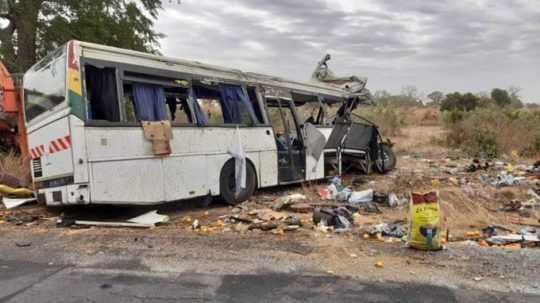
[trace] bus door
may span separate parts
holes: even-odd
[[[278,180],[281,184],[290,182],[301,181],[305,179],[305,149],[304,144],[296,114],[291,100],[281,99],[267,99],[268,112],[274,131],[278,154]]]

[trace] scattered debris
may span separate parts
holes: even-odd
[[[384,268],[384,262],[382,261],[378,261],[373,265],[377,268]]]
[[[103,221],[81,220],[74,219],[68,218],[64,218],[57,220],[57,227],[89,226],[108,227],[120,227],[143,228],[153,228],[158,224],[168,222],[169,217],[165,215],[161,215],[157,214],[157,211],[151,211],[142,215],[126,220],[126,222]]]
[[[492,164],[488,161],[484,161],[483,163],[478,159],[473,159],[472,163],[465,168],[465,171],[468,172],[475,172],[479,170],[487,170],[491,165]]]
[[[497,187],[512,186],[518,185],[520,181],[524,179],[524,177],[517,177],[512,174],[512,173],[505,171],[501,171],[497,176],[493,177],[486,175],[481,175],[480,178],[482,181],[490,184],[493,186]]]
[[[358,204],[374,202],[373,201],[374,196],[374,192],[372,189],[356,192],[351,192],[351,193],[348,199],[348,202],[352,204]]]
[[[30,198],[33,196],[33,192],[29,189],[25,188],[15,188],[2,184],[0,184],[0,196],[2,196],[10,198]]]
[[[287,216],[285,213],[279,212],[274,211],[270,209],[259,209],[252,212],[261,220],[266,221],[280,220],[286,218]]]
[[[18,247],[30,247],[32,244],[32,242],[28,242],[24,241],[26,242],[17,242],[14,244]]]
[[[305,201],[307,199],[306,196],[301,194],[295,193],[279,199],[278,200],[273,206],[272,208],[277,211],[285,208],[291,205],[291,204]]]
[[[407,231],[406,230],[401,224],[397,223],[391,223],[393,224],[385,223],[381,223],[379,224],[373,225],[368,228],[368,233],[373,236],[375,235],[390,236],[388,237],[402,238],[402,237],[407,235]]]
[[[127,220],[128,222],[141,224],[154,225],[161,223],[165,223],[169,221],[169,217],[166,215],[161,215],[157,213],[157,210],[153,210],[155,211],[151,211],[144,214],[131,219]]]
[[[248,230],[261,229],[259,230],[267,231],[275,229],[280,225],[276,222],[263,222],[261,223],[254,223],[250,225],[249,224]]]
[[[11,209],[22,205],[28,203],[32,202],[36,202],[36,199],[34,198],[11,198],[3,197],[2,200],[3,204],[5,205],[6,209]]]
[[[494,236],[485,240],[490,244],[495,245],[505,245],[517,243],[532,244],[539,244],[540,242],[538,235],[534,235],[528,234],[524,235],[516,234],[513,234],[509,235]]]
[[[317,208],[313,213],[313,223],[318,226],[321,224],[325,226],[333,226],[337,230],[344,231],[349,230],[352,226],[353,219],[352,214],[347,208],[343,207],[339,207],[334,209],[330,208]]]

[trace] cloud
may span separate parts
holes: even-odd
[[[183,0],[180,5],[175,1],[164,1],[164,8],[157,22],[157,29],[168,36],[162,40],[162,52],[167,55],[301,80],[308,79],[317,61],[328,52],[332,54],[331,67],[339,74],[356,74],[368,77],[371,89],[386,89],[398,92],[402,86],[411,84],[428,93],[433,90],[454,91],[487,91],[494,87],[521,86],[526,100],[540,102],[540,87],[537,83],[540,63],[540,7],[527,0],[502,0],[497,2],[484,0],[449,1],[351,0],[274,1],[252,0]]]

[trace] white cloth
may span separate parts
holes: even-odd
[[[247,171],[246,155],[243,149],[242,144],[239,128],[237,126],[235,133],[235,140],[231,143],[233,143],[228,152],[235,160],[235,175],[236,193],[240,193],[241,189],[246,189]]]

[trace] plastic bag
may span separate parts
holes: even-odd
[[[415,193],[411,193],[410,204],[410,222],[409,245],[414,248],[425,250],[438,250],[442,248],[441,241],[442,230],[440,216],[440,206],[437,192],[432,191],[424,194]]]
[[[369,203],[373,201],[374,192],[372,189],[356,192],[352,192],[348,200],[350,204],[354,204]]]

